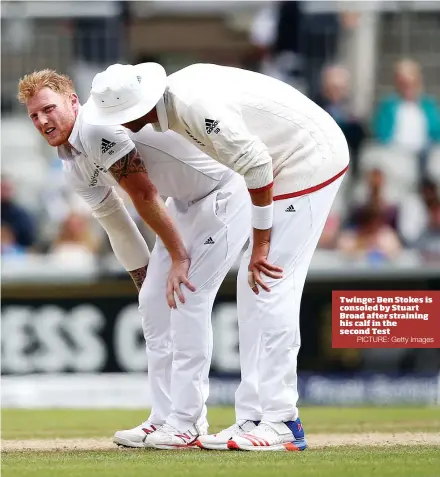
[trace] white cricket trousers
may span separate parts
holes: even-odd
[[[191,258],[189,279],[196,288],[195,292],[188,291],[182,284],[181,288],[186,302],[182,305],[176,297],[177,309],[169,309],[166,299],[166,282],[171,263],[170,257],[161,240],[157,240],[151,255],[146,277],[139,296],[139,309],[141,313],[148,360],[148,372],[152,406],[150,421],[159,424],[166,422],[183,432],[196,423],[206,421],[206,401],[208,397],[208,377],[212,353],[212,338],[211,315],[214,300],[220,286],[227,273],[238,258],[249,236],[250,210],[250,197],[242,177],[235,173],[226,183],[203,199],[185,208],[172,198],[167,201],[168,209],[180,232]]]
[[[248,267],[252,250],[252,241],[243,256],[238,274],[237,290],[241,375],[241,382],[235,394],[237,419],[262,420],[277,422],[295,420],[298,416],[297,402],[298,398],[297,383],[297,357],[301,342],[299,322],[301,297],[309,266],[334,200],[344,175],[327,186],[315,192],[295,198],[274,201],[274,217],[268,261],[283,268],[283,278],[278,280],[262,276],[271,288],[271,292],[260,291],[259,295],[254,294],[248,284]]]

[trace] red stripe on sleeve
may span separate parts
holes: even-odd
[[[260,188],[254,189],[248,189],[250,193],[255,192],[262,192],[268,190],[273,187],[273,180],[271,183],[267,185]]]

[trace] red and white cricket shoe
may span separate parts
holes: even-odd
[[[161,426],[160,424],[154,424],[147,420],[138,426],[134,428],[127,430],[122,430],[116,432],[113,438],[114,443],[120,446],[136,448],[150,447],[146,441],[146,438],[151,434],[157,431]]]
[[[157,449],[176,449],[197,448],[196,443],[197,440],[202,434],[207,433],[208,425],[194,425],[185,431],[182,432],[166,423],[158,430],[147,437],[146,441],[149,447],[153,447]]]
[[[196,443],[197,446],[203,449],[216,450],[228,450],[228,441],[233,438],[253,431],[258,425],[259,421],[245,420],[240,420],[231,426],[215,434],[200,436]]]
[[[304,431],[299,418],[294,421],[280,422],[279,423],[262,421],[252,432],[243,434],[228,441],[228,448],[232,450],[261,451],[304,451],[307,447],[307,443],[304,436]]]

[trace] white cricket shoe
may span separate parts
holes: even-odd
[[[113,442],[118,445],[126,447],[139,448],[150,447],[146,441],[147,436],[157,431],[162,425],[157,424],[153,424],[148,420],[132,429],[126,430],[117,431],[113,438]]]
[[[215,434],[209,435],[204,435],[200,436],[196,443],[197,446],[202,449],[217,450],[228,450],[228,441],[234,437],[239,436],[252,431],[257,427],[259,421],[245,420],[239,420],[231,426]]]
[[[263,451],[303,451],[308,447],[304,435],[304,431],[299,418],[294,421],[280,422],[279,423],[262,421],[252,432],[243,434],[228,441],[228,448],[232,450]]]
[[[149,447],[153,447],[157,449],[173,449],[196,448],[195,442],[203,433],[207,433],[208,428],[208,424],[200,425],[194,425],[184,432],[181,432],[168,424],[164,424],[160,429],[155,432],[148,435],[146,441]]]

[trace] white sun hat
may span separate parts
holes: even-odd
[[[110,66],[104,71],[97,74],[93,79],[90,97],[83,107],[83,117],[85,122],[94,125],[120,125],[142,117],[153,109],[162,97],[166,89],[167,79],[166,73],[163,67],[156,63],[144,63],[136,65],[129,65],[115,64]]]

